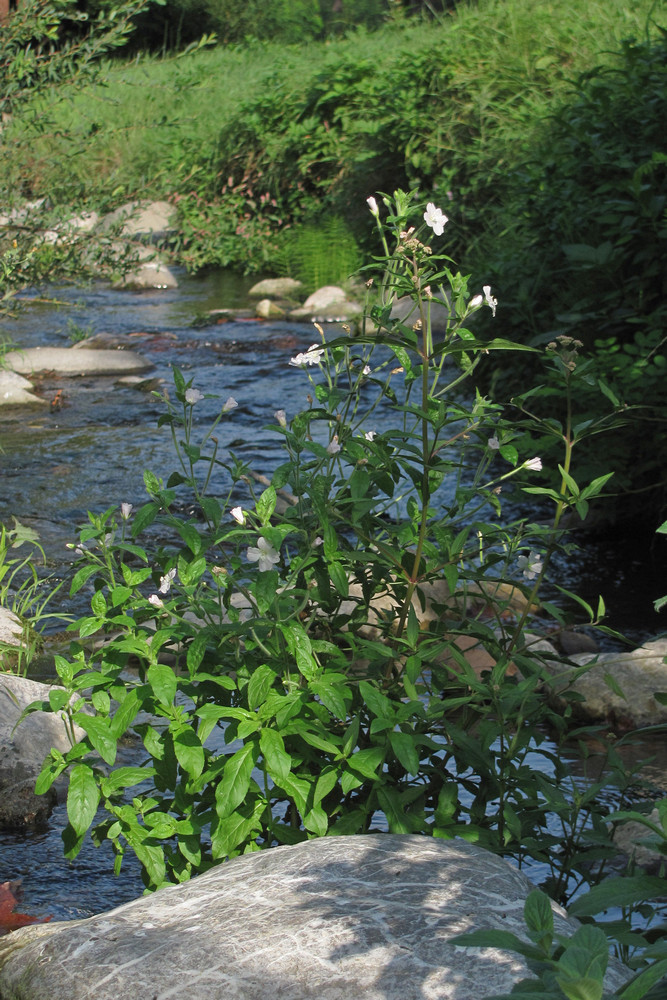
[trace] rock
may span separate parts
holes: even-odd
[[[592,664],[586,672],[578,673],[574,667],[568,671],[566,665],[550,660],[543,661],[550,673],[559,677],[553,689],[556,695],[566,687],[568,680],[574,678],[571,689],[583,696],[583,701],[577,707],[578,712],[590,719],[603,719],[618,729],[630,729],[667,722],[667,705],[659,703],[655,697],[656,692],[667,692],[667,639],[657,639],[629,652],[592,654],[584,653],[572,655],[571,660],[580,666]],[[607,675],[623,694],[617,693],[605,680]]]
[[[616,825],[613,835],[613,843],[638,866],[648,873],[658,874],[665,861],[665,855],[643,842],[652,837],[657,838],[657,834],[652,831],[642,823],[632,821]],[[656,807],[645,818],[660,829],[661,825],[660,815]]]
[[[118,257],[119,263],[132,264],[112,286],[116,289],[142,289],[147,288],[156,289],[177,288],[178,284],[176,277],[166,264],[157,257],[155,251],[148,247],[131,247],[129,255],[119,252]]]
[[[288,277],[283,278],[265,279],[255,284],[248,292],[248,296],[253,298],[288,299],[293,297],[303,287],[302,282]]]
[[[491,949],[470,949],[450,944],[453,935],[481,927],[513,931],[527,939],[521,912],[532,883],[505,861],[470,843],[417,836],[372,835],[324,838],[238,857],[182,885],[174,886],[86,920],[36,925],[15,931],[0,941],[0,995],[30,1000],[54,997],[105,1000],[264,1000],[268,997],[298,1000],[462,1000],[509,991],[516,981],[530,974],[520,956]],[[604,985],[610,990],[620,987],[631,975],[617,960],[611,958]],[[556,934],[571,935],[578,925],[553,903]]]
[[[397,319],[411,326],[419,320],[419,313],[415,302],[411,297],[407,296],[395,300],[389,316],[393,319]],[[450,308],[435,298],[431,303],[430,311],[432,331],[439,333],[445,332],[452,314]]]
[[[51,244],[61,244],[74,241],[78,236],[91,232],[98,225],[100,217],[96,212],[81,212],[79,215],[71,217],[64,222],[58,225],[53,229],[45,231],[42,236],[43,242]]]
[[[280,305],[268,298],[264,298],[258,302],[255,311],[257,316],[264,319],[271,320],[278,319],[276,320],[284,319],[286,315],[286,311]]]
[[[0,370],[0,406],[7,405],[46,405],[46,400],[35,395],[31,392],[32,384],[16,372],[7,370]]]
[[[107,350],[76,350],[72,348],[44,347],[8,352],[5,356],[5,363],[10,369],[21,374],[29,374],[42,371],[51,371],[65,375],[112,375],[144,372],[152,368],[152,364],[139,355],[131,351]]]
[[[57,792],[54,787],[46,795],[38,796],[34,793],[35,782],[45,758],[53,747],[65,752],[71,747],[63,719],[56,713],[38,712],[30,715],[14,730],[17,721],[23,709],[34,700],[47,700],[52,686],[11,674],[0,674],[0,828],[21,828],[27,825],[44,823],[56,802]],[[81,740],[85,734],[76,726],[76,739]]]
[[[6,608],[0,607],[0,642],[9,645],[17,647],[21,645],[21,640],[23,633],[23,627],[21,621],[15,613]]]
[[[302,307],[290,311],[287,317],[291,320],[300,321],[343,322],[351,320],[363,312],[362,307],[356,302],[348,300],[343,289],[336,286],[324,286],[307,298]]]
[[[599,646],[595,639],[585,633],[574,630],[565,629],[558,632],[555,637],[562,652],[569,656],[581,653],[597,653],[599,650]]]
[[[124,237],[133,237],[150,238],[153,242],[162,240],[175,230],[173,223],[176,212],[174,206],[164,201],[156,201],[140,200],[126,203],[104,217],[98,227],[101,232],[117,231],[117,235]]]

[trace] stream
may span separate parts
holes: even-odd
[[[205,427],[219,411],[220,402],[233,395],[239,406],[218,427],[219,449],[232,451],[259,472],[269,472],[279,463],[281,437],[268,429],[278,408],[290,416],[305,405],[309,385],[302,370],[288,366],[289,359],[317,339],[310,325],[249,319],[193,326],[194,319],[218,308],[248,308],[247,289],[256,281],[220,271],[200,278],[180,274],[178,289],[140,292],[114,291],[105,286],[51,288],[27,293],[19,314],[0,325],[0,331],[18,347],[67,346],[83,335],[106,335],[146,357],[155,367],[147,376],[172,386],[171,366],[176,364],[200,391],[220,398],[198,402],[195,417]],[[142,471],[147,468],[166,479],[176,463],[169,430],[156,425],[165,406],[149,392],[119,382],[115,376],[71,378],[51,374],[34,380],[41,394],[60,405],[26,410],[0,409],[0,522],[10,525],[12,516],[38,532],[56,581],[66,577],[73,557],[67,545],[77,541],[77,527],[86,521],[86,510],[101,511],[125,501],[139,507],[145,500]],[[87,844],[72,865],[63,859],[60,832],[66,821],[64,804],[54,812],[48,829],[21,834],[0,832],[0,881],[21,878],[25,892],[21,910],[65,920],[90,915],[137,897],[143,889],[136,866],[128,855],[119,878],[112,876],[112,855]],[[605,538],[581,538],[578,552],[554,563],[559,583],[596,605],[599,592],[603,594],[611,627],[623,632],[635,646],[659,634],[665,627],[653,609],[653,601],[667,590],[660,559],[652,557],[652,538],[620,538],[611,531]],[[50,611],[78,613],[82,609],[67,601],[65,587]],[[665,748],[663,742],[646,747],[646,753],[661,753],[653,767],[664,776]],[[47,295],[57,299],[58,305],[45,301]]]

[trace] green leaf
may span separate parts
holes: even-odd
[[[146,528],[154,522],[159,513],[160,508],[158,503],[151,501],[141,507],[134,516],[132,523],[132,537],[135,538]]]
[[[161,663],[157,663],[152,665],[148,668],[147,675],[147,680],[159,702],[166,706],[172,706],[177,688],[177,680],[172,668],[165,664]]]
[[[328,564],[328,569],[331,580],[338,594],[345,598],[349,596],[349,580],[342,565],[336,561],[330,561]]]
[[[262,729],[260,736],[260,748],[265,760],[268,771],[274,781],[281,782],[289,775],[292,764],[291,756],[285,750],[283,738],[276,729]]]
[[[652,899],[660,898],[665,895],[665,880],[655,876],[642,875],[636,876],[607,878],[568,905],[568,913],[573,916],[594,916],[610,908],[630,906]]]
[[[256,505],[256,511],[262,525],[265,526],[269,523],[274,513],[277,501],[277,496],[275,488],[270,485],[262,494],[258,499]]]
[[[415,776],[419,774],[419,764],[420,758],[415,743],[415,739],[411,734],[402,732],[391,732],[389,737],[392,749],[397,758],[408,774]]]
[[[70,776],[67,797],[67,814],[70,823],[78,838],[87,832],[95,817],[100,799],[100,794],[95,777],[91,768],[85,764],[78,764],[72,770]]]
[[[387,819],[390,832],[398,834],[408,834],[412,833],[412,827],[406,819],[405,810],[399,794],[396,789],[390,786],[380,785],[377,790],[378,802]]]
[[[617,995],[624,1000],[642,1000],[651,988],[667,976],[667,958],[661,959],[642,971],[623,987],[620,990]]]
[[[112,732],[110,720],[96,716],[89,716],[81,711],[77,716],[76,722],[87,733],[90,743],[108,765],[113,765],[116,759],[117,741]]]
[[[99,572],[100,567],[95,564],[87,564],[80,568],[76,573],[72,581],[70,588],[70,596],[75,595],[87,581],[92,576],[97,572]]]
[[[229,758],[224,767],[222,779],[216,788],[215,794],[216,804],[216,813],[220,819],[230,815],[244,800],[250,786],[251,776],[254,764],[253,753],[253,746],[249,742]]]
[[[248,683],[247,691],[248,705],[250,709],[254,709],[263,704],[276,679],[276,674],[274,670],[266,664],[261,664],[252,673]]]
[[[196,733],[191,728],[187,728],[174,735],[174,751],[179,764],[190,777],[199,777],[203,769],[205,761],[204,749]]]
[[[534,890],[528,895],[524,908],[524,919],[529,930],[531,939],[542,948],[548,954],[552,943],[554,926],[553,913],[549,898],[539,890]]]

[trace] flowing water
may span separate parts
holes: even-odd
[[[259,472],[269,472],[280,462],[280,437],[268,429],[278,408],[291,414],[305,405],[308,384],[302,371],[288,365],[289,358],[317,339],[309,325],[247,320],[193,326],[193,320],[212,309],[248,307],[247,281],[222,272],[203,278],[182,277],[179,289],[137,293],[112,291],[105,287],[49,289],[60,304],[32,301],[1,329],[18,347],[67,346],[80,334],[105,335],[142,354],[155,365],[149,376],[172,385],[171,366],[176,364],[200,391],[225,399],[232,395],[240,405],[217,428],[220,454],[229,449]],[[145,500],[142,473],[146,467],[165,479],[176,466],[169,430],[156,425],[165,406],[149,392],[120,383],[116,377],[66,377],[47,374],[38,380],[39,391],[55,405],[31,410],[0,409],[0,522],[11,524],[12,516],[38,531],[57,580],[65,576],[73,555],[67,545],[77,540],[77,526],[86,521],[86,510],[101,511],[125,501],[138,506]],[[49,913],[60,919],[89,915],[136,897],[142,890],[136,866],[126,858],[120,878],[113,878],[111,856],[88,845],[72,865],[63,860],[59,833],[66,821],[63,805],[56,809],[48,830],[21,835],[0,832],[0,881],[23,878],[26,912]],[[667,587],[648,551],[635,540],[612,537],[581,542],[580,552],[556,563],[560,583],[596,603],[599,591],[603,593],[613,627],[623,631],[637,644],[661,631],[651,604]],[[219,400],[202,400],[195,408],[196,420],[205,428],[218,412]],[[70,610],[64,595],[51,610]]]

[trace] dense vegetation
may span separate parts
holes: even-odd
[[[292,41],[290,26],[296,19],[314,37],[330,37],[304,46],[247,39],[247,45],[215,45],[212,35],[159,59],[139,54],[98,67],[98,78],[85,87],[52,83],[6,125],[0,150],[0,187],[4,199],[48,197],[58,213],[67,205],[105,210],[137,195],[171,198],[179,208],[182,234],[172,250],[193,269],[214,265],[281,271],[301,232],[308,239],[326,220],[367,251],[377,251],[363,208],[369,192],[409,187],[450,206],[450,253],[478,278],[492,282],[501,304],[497,320],[513,339],[542,346],[559,334],[575,336],[594,352],[616,398],[627,406],[628,428],[619,436],[617,489],[639,495],[657,511],[664,502],[663,473],[667,444],[664,418],[665,210],[667,191],[667,40],[651,3],[596,2],[555,8],[530,0],[448,5],[367,2],[354,7],[364,28],[349,31],[351,5],[301,0],[271,5],[272,36]],[[142,28],[133,38],[147,38],[147,23],[186,23],[228,34],[231,42],[263,33],[270,20],[251,17],[258,4],[220,0],[175,0],[132,15]],[[101,0],[88,13],[102,18],[109,6]],[[43,252],[45,270],[54,266],[53,249]],[[346,35],[335,38],[334,13]],[[31,256],[31,267],[39,275],[40,254]]]

